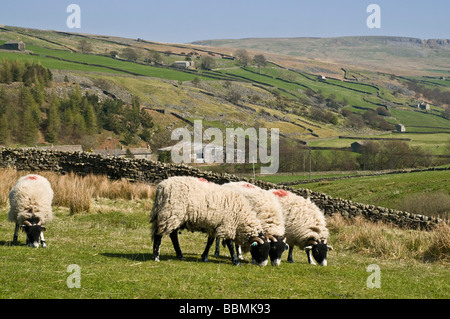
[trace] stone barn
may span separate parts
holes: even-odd
[[[25,43],[21,41],[17,42],[7,42],[0,46],[0,49],[8,50],[25,51]]]
[[[396,127],[396,131],[399,132],[406,132],[406,129],[404,125],[402,124],[397,124]]]

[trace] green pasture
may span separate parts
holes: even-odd
[[[149,204],[141,201],[111,200],[95,200],[96,207],[91,214],[70,215],[67,208],[55,207],[55,216],[46,233],[48,248],[34,249],[24,246],[24,233],[19,234],[19,244],[11,246],[14,225],[6,221],[8,207],[2,207],[0,214],[0,299],[14,298],[36,299],[47,298],[94,298],[98,299],[147,298],[165,299],[170,298],[207,299],[238,298],[260,299],[271,298],[293,299],[304,298],[450,298],[448,267],[439,262],[428,264],[413,260],[391,259],[362,255],[348,249],[348,245],[335,240],[337,234],[332,232],[330,240],[335,249],[329,253],[327,268],[309,265],[303,252],[294,249],[294,264],[286,263],[286,252],[280,267],[258,267],[249,263],[249,256],[238,266],[232,266],[226,250],[222,248],[221,258],[211,257],[208,263],[201,262],[200,258],[206,239],[205,234],[184,232],[180,236],[180,243],[187,260],[177,261],[169,238],[163,238],[160,263],[151,260],[152,244],[150,240]],[[370,264],[378,264],[381,272],[381,288],[369,288],[366,283],[371,273],[366,271]],[[77,282],[69,265],[77,265],[80,275],[79,288],[72,286]]]
[[[375,205],[395,209],[401,209],[404,204],[404,200],[417,196],[422,195],[439,193],[450,194],[450,171],[430,171],[399,174],[392,174],[370,177],[362,177],[332,181],[326,181],[299,185],[294,187],[306,188],[332,196],[367,204]],[[434,206],[429,203],[430,210],[423,213],[430,216],[435,215]]]

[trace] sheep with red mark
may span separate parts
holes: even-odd
[[[227,188],[245,197],[249,202],[252,208],[256,212],[257,218],[261,221],[261,225],[266,235],[271,242],[270,257],[272,266],[276,266],[280,264],[282,253],[287,249],[286,240],[284,236],[285,230],[284,220],[282,211],[282,207],[276,198],[272,193],[252,184],[245,182],[231,182],[223,185],[223,187]]]
[[[13,242],[17,242],[19,227],[27,234],[27,245],[37,248],[41,244],[44,249],[46,245],[43,233],[46,229],[45,225],[53,220],[53,216],[52,207],[53,191],[49,181],[44,177],[39,175],[31,174],[20,178],[9,193],[10,209],[8,216],[8,220],[16,224],[14,233]]]
[[[202,261],[207,261],[208,252],[216,236],[224,239],[230,251],[232,263],[236,265],[240,263],[234,251],[233,241],[242,246],[245,250],[249,250],[258,265],[266,265],[269,253],[270,245],[264,236],[260,221],[245,198],[225,187],[198,178],[186,176],[174,176],[163,181],[157,186],[154,205],[151,213],[153,248],[153,257],[155,261],[159,261],[161,240],[164,235],[169,234],[178,259],[184,259],[178,240],[178,229],[186,229],[192,231],[200,231],[208,234],[210,239],[202,255]]]
[[[295,245],[306,251],[309,264],[316,264],[310,255],[317,261],[319,265],[327,266],[327,252],[333,248],[327,244],[327,239],[329,235],[324,214],[310,199],[306,199],[291,192],[280,189],[269,190],[276,196],[283,209],[285,225],[285,234],[287,242],[289,246],[288,262],[293,262],[292,252]]]

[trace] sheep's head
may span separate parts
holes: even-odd
[[[252,256],[252,262],[260,266],[265,266],[267,265],[270,248],[270,241],[262,234],[261,234],[257,237],[252,237],[250,240],[250,252]]]
[[[327,266],[327,254],[328,250],[332,250],[334,248],[333,247],[327,244],[325,239],[316,240],[312,238],[308,241],[308,244],[304,249],[306,252],[308,258],[308,262],[311,264],[315,264],[315,263],[311,257],[311,252],[313,257],[316,260],[319,265],[323,266]]]
[[[272,266],[278,266],[280,263],[282,254],[284,251],[289,249],[289,245],[286,242],[286,238],[283,236],[276,236],[268,235],[267,237],[270,242],[270,250],[269,254],[271,261]]]
[[[40,243],[41,233],[47,229],[43,225],[42,227],[42,222],[37,218],[32,218],[28,220],[25,220],[23,224],[21,225],[21,229],[26,233],[27,237],[27,245],[36,248],[38,248]]]

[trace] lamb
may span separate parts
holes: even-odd
[[[14,233],[13,242],[17,242],[19,226],[27,235],[27,245],[38,249],[40,242],[43,248],[47,247],[43,233],[47,228],[43,226],[52,221],[53,217],[52,209],[53,191],[49,182],[45,177],[38,175],[30,174],[20,178],[9,193],[10,209],[8,216],[8,220],[16,224]]]
[[[245,182],[231,182],[223,185],[223,186],[232,190],[243,196],[248,200],[261,222],[262,227],[265,233],[271,242],[270,258],[272,266],[276,266],[280,264],[282,254],[288,247],[284,236],[285,230],[282,208],[275,195],[252,184]],[[218,253],[218,248],[216,244],[216,256]]]
[[[275,195],[282,206],[285,223],[285,234],[289,247],[288,262],[293,262],[292,254],[294,246],[298,246],[306,251],[309,264],[316,264],[311,257],[311,251],[314,258],[320,265],[327,266],[327,255],[328,249],[333,250],[332,246],[327,245],[328,232],[324,215],[322,211],[310,200],[281,189],[273,189],[269,191]]]
[[[230,252],[233,265],[239,265],[240,263],[234,251],[233,240],[246,250],[250,250],[252,256],[258,265],[266,265],[269,253],[270,245],[263,233],[263,229],[259,220],[247,200],[238,194],[222,186],[193,177],[185,176],[176,176],[164,180],[157,186],[155,200],[151,213],[153,249],[153,259],[159,262],[161,238],[169,234],[178,259],[184,259],[178,240],[178,229],[186,229],[192,231],[200,231],[208,234],[212,241],[209,240],[202,257],[202,261],[207,261],[208,253],[215,237],[224,238]]]

